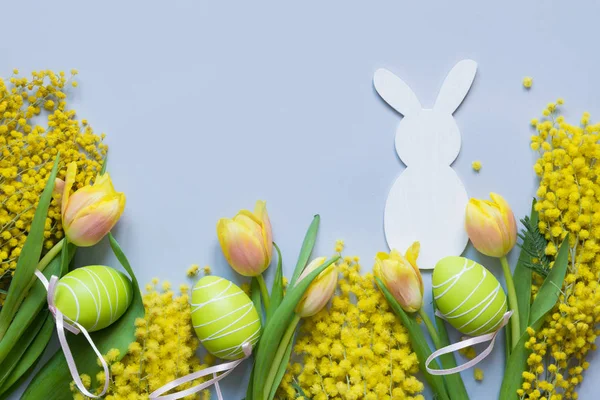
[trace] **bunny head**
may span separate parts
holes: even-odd
[[[395,143],[396,150],[401,160],[408,166],[434,162],[441,165],[451,165],[460,152],[461,139],[458,127],[452,115],[461,103],[467,94],[475,77],[477,66],[476,62],[472,60],[462,60],[454,66],[446,78],[433,108],[429,109],[424,109],[412,89],[401,79],[386,69],[378,69],[374,76],[374,86],[380,96],[393,108],[404,116],[397,129]]]

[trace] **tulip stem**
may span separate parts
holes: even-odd
[[[287,348],[289,344],[293,337],[293,335],[300,320],[300,316],[298,314],[294,314],[294,317],[291,322],[284,334],[279,345],[274,358],[268,375],[267,376],[264,388],[265,392],[265,399],[268,398],[271,391],[271,387],[274,383],[275,378],[285,354]]]
[[[265,308],[265,311],[268,311],[270,307],[270,299],[269,295],[264,278],[260,273],[256,278],[258,282],[261,294]]]
[[[61,252],[63,247],[65,243],[65,238],[63,238],[52,247],[42,258],[38,263],[37,268],[42,273],[44,270],[57,255]],[[29,283],[23,292],[26,294],[38,278],[34,275]]]
[[[518,306],[516,292],[509,264],[507,260],[506,256],[501,256],[500,261],[502,266],[508,293],[508,297],[510,309],[513,313],[512,317],[510,319],[511,334],[512,338],[511,343],[513,347],[518,343],[520,336],[520,326]]]
[[[419,316],[421,317],[425,324],[434,344],[437,350],[443,347],[436,330],[431,320],[427,314],[423,307],[421,307],[418,312]]]

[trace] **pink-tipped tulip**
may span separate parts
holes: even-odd
[[[62,218],[63,229],[68,240],[78,246],[83,247],[93,246],[101,240],[114,226],[120,218],[125,206],[125,195],[115,191],[108,173],[98,176],[92,185],[84,186],[70,195],[71,189],[74,183],[77,170],[76,162],[72,162],[68,166],[61,200]]]
[[[235,271],[244,276],[258,276],[270,265],[273,247],[271,224],[267,213],[265,201],[257,201],[254,212],[242,209],[233,219],[225,218],[220,219],[217,224],[217,235],[224,255],[230,265]]]
[[[313,316],[323,309],[331,298],[336,288],[338,277],[338,272],[336,267],[332,265],[320,273],[313,281],[298,304],[295,311],[297,315],[303,318]],[[298,282],[305,278],[311,272],[320,266],[326,261],[326,257],[318,257],[309,263],[299,277]]]
[[[504,256],[509,253],[516,243],[517,237],[517,228],[514,215],[510,207],[503,197],[494,193],[490,193],[491,201],[471,198],[467,206],[465,227],[469,237],[474,246],[477,250],[485,255],[498,258]]]
[[[420,248],[420,242],[414,242],[403,257],[397,250],[392,250],[389,254],[381,252],[376,255],[376,261],[374,267],[374,272],[375,276],[381,279],[386,287],[406,312],[417,312],[422,306],[423,302],[424,284],[418,267],[416,263]]]

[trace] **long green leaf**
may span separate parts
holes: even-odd
[[[425,362],[432,353],[428,345],[421,329],[413,319],[407,315],[380,279],[376,278],[377,285],[382,292],[388,303],[397,316],[400,317],[402,323],[407,330],[409,334],[411,345],[416,354],[419,361],[419,367],[425,378],[433,390],[438,399],[445,400],[450,399],[446,390],[444,381],[441,376],[433,375],[428,373],[425,366]],[[434,359],[429,366],[434,369],[439,369],[439,364]]]
[[[58,153],[44,189],[38,203],[31,225],[29,233],[20,254],[12,281],[4,304],[0,312],[0,339],[3,338],[20,306],[26,296],[34,275],[42,251],[44,238],[45,223],[48,212],[48,208],[51,201],[60,157]]]
[[[567,234],[560,247],[553,266],[540,288],[536,297],[531,306],[529,320],[529,325],[533,326],[539,321],[543,320],[544,316],[554,307],[559,297],[568,266],[569,248],[569,238]]]
[[[259,315],[261,322],[261,326],[264,330],[265,323],[265,319],[264,312],[262,305],[262,298],[260,292],[260,287],[257,278],[253,277],[251,281],[251,299]]]
[[[104,158],[101,170],[99,174],[102,175],[104,175],[106,171],[107,167],[108,158],[108,154],[106,154]]]
[[[41,282],[35,282],[29,294],[22,303],[17,312],[5,335],[0,342],[0,365],[2,364],[7,355],[13,347],[18,339],[22,336],[38,313],[47,303],[47,291]],[[53,275],[61,277],[61,257],[55,257],[43,271],[44,276],[48,279]],[[75,253],[75,247],[71,245],[69,248],[69,258],[72,259]]]
[[[320,221],[320,217],[317,213],[314,217],[305,236],[294,272],[289,286],[293,287],[306,266],[307,264],[315,244]]]
[[[568,265],[568,260],[569,244],[567,236],[561,245],[553,266],[541,287],[531,307],[530,312],[528,325],[537,331],[543,324],[545,315],[552,309],[558,300]],[[502,382],[499,399],[513,399],[517,398],[516,391],[521,387],[522,379],[522,373],[525,369],[527,358],[530,351],[525,348],[525,343],[529,338],[528,333],[524,332],[521,336],[519,341],[513,350],[506,364],[505,375]]]
[[[276,373],[268,400],[272,400],[274,397],[280,384],[282,379],[285,374],[291,355],[292,350],[294,341],[294,337],[288,342],[285,352],[284,357],[281,362]]]
[[[47,317],[48,311],[42,309],[38,314],[30,326],[19,339],[2,364],[2,368],[0,370],[0,388],[6,382],[14,368],[18,365],[19,361],[35,338],[42,327]]]
[[[20,360],[2,386],[0,386],[0,398],[8,395],[17,388],[20,381],[28,376],[38,362],[50,340],[55,327],[54,318],[49,312],[46,312],[46,320],[34,340],[29,346],[22,356]]]
[[[283,299],[283,283],[282,260],[281,253],[279,247],[274,243],[274,247],[277,252],[278,256],[277,268],[272,287],[270,299],[271,302],[270,307],[267,313],[267,323],[281,303]]]
[[[531,256],[525,251],[521,250],[513,275],[513,279],[519,308],[519,318],[521,330],[521,334],[525,331],[528,325],[531,300],[531,295],[532,273],[531,269],[526,267],[527,263],[531,262]],[[535,198],[532,204],[530,216],[531,224],[536,227],[539,218],[538,213],[535,209]],[[529,245],[523,242],[522,247]],[[510,337],[510,335],[505,336]]]
[[[254,368],[254,364],[250,375],[250,376],[246,392],[246,396],[245,396],[244,400],[252,400],[253,386]]]
[[[503,399],[509,400],[518,398],[517,391],[521,386],[522,378],[522,374],[525,369],[526,363],[530,350],[525,348],[525,343],[529,338],[529,334],[525,333],[520,338],[517,344],[513,349],[506,363],[505,372],[500,391],[499,399]]]
[[[135,340],[135,320],[144,316],[144,310],[139,285],[134,273],[126,257],[113,236],[109,234],[110,245],[116,257],[131,278],[133,298],[131,304],[123,316],[105,329],[90,334],[101,354],[105,354],[111,349],[119,349],[121,358],[126,354],[129,344]],[[23,396],[22,400],[30,399],[35,400],[42,398],[45,400],[72,399],[69,385],[72,379],[63,354],[60,350],[51,359],[39,372],[32,381]],[[97,364],[97,358],[90,346],[82,335],[68,335],[69,343],[80,373],[94,377],[100,369]],[[54,390],[48,391],[49,386]]]
[[[275,354],[285,330],[293,317],[295,308],[314,279],[323,271],[339,259],[339,256],[334,256],[328,260],[322,265],[315,269],[288,291],[282,302],[265,328],[259,343],[259,350],[256,355],[253,388],[253,399],[262,399],[264,391],[264,384]]]
[[[460,373],[445,375],[444,378],[449,395],[452,400],[469,400],[469,396]],[[442,346],[448,346],[450,343],[445,323],[445,321],[436,315],[435,318],[438,335]],[[456,367],[457,365],[454,353],[448,353],[440,356],[441,363],[443,368],[447,369]],[[434,311],[438,309],[435,300],[432,301]]]

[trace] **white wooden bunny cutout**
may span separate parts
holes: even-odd
[[[424,109],[415,94],[404,81],[386,69],[376,70],[374,77],[374,86],[380,96],[393,108],[404,116],[397,129],[395,141],[396,152],[407,167],[396,180],[389,193],[386,204],[384,220],[385,234],[389,247],[403,252],[415,241],[421,241],[421,251],[418,264],[421,269],[432,269],[440,258],[452,255],[460,255],[469,240],[464,228],[465,212],[468,196],[460,178],[450,166],[459,154],[461,143],[460,131],[452,115],[468,93],[476,74],[477,64],[471,60],[463,60],[456,64],[445,79],[433,109]]]

